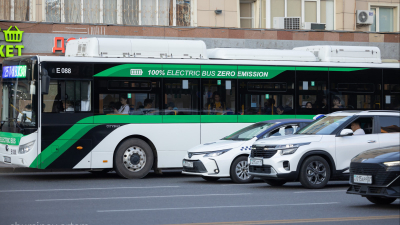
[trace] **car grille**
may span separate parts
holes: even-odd
[[[271,174],[271,166],[249,166],[249,172],[258,173],[262,173]]]
[[[277,152],[277,150],[264,150],[264,148],[273,149],[276,147],[274,146],[258,146],[254,148],[256,149],[252,149],[251,153],[251,157],[272,158]]]
[[[393,171],[393,172],[388,171],[387,172],[385,167],[379,164],[363,163],[351,163],[350,170],[350,175],[351,182],[354,182],[354,174],[361,175],[372,175],[372,179],[373,185],[386,185],[393,181],[398,175],[398,172]]]
[[[193,163],[193,168],[189,167],[185,167],[184,165],[183,170],[183,171],[187,172],[202,173],[207,173],[207,171],[205,167],[201,161],[197,160],[198,161],[192,161]]]

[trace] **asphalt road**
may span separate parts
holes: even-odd
[[[103,176],[95,176],[87,172],[68,172],[56,173],[0,173],[0,225],[50,224],[54,225],[69,224],[130,224],[181,224],[196,223],[219,224],[319,224],[339,225],[344,224],[400,224],[400,204],[398,200],[390,206],[376,206],[360,196],[346,195],[347,182],[331,182],[327,188],[319,190],[304,189],[299,183],[289,183],[281,187],[272,187],[258,180],[253,183],[241,185],[232,183],[229,179],[222,179],[216,182],[207,182],[199,177],[185,176],[177,172],[166,172],[162,175],[150,174],[144,179],[138,180],[128,180],[119,178],[114,172]]]

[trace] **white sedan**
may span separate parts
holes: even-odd
[[[295,133],[296,131],[312,122],[314,120],[298,119],[283,119],[279,120],[271,120],[257,123],[244,128],[220,140],[213,142],[199,145],[189,150],[187,155],[183,160],[183,173],[185,174],[202,176],[202,178],[208,181],[215,181],[220,178],[229,177],[236,183],[247,183],[253,181],[253,176],[248,174],[249,168],[248,163],[248,159],[253,143],[258,140],[264,138],[276,137],[288,135]]]

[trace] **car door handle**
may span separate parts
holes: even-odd
[[[375,143],[377,141],[373,140],[369,140],[368,143]]]

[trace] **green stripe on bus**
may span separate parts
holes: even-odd
[[[38,164],[40,169],[44,169],[47,167],[56,159],[62,154],[71,146],[90,130],[100,124],[75,124],[69,129],[61,136],[44,150],[42,151],[30,165],[31,168],[37,168]]]
[[[329,67],[296,67],[274,66],[246,66],[224,65],[199,65],[177,64],[121,64],[105,70],[93,76],[96,77],[129,77],[133,78],[137,77],[168,78],[207,78],[230,79],[271,79],[286,71],[335,71],[348,72],[368,69],[366,68],[355,68]]]
[[[19,145],[20,141],[20,139],[24,136],[21,134],[17,133],[1,132],[0,130],[0,144],[17,145]]]
[[[94,116],[94,123],[98,123],[103,124],[108,123],[112,124],[113,123],[122,123],[126,124],[133,123],[162,123],[163,121],[162,115],[97,115],[99,116]]]
[[[294,119],[297,117],[294,115],[239,115],[238,118],[238,122],[241,123],[254,123],[268,120],[285,119]]]
[[[201,118],[201,123],[237,123],[238,121],[238,116],[236,115],[202,115]]]
[[[200,115],[165,115],[163,116],[162,117],[162,122],[165,123],[199,123],[201,122]]]

